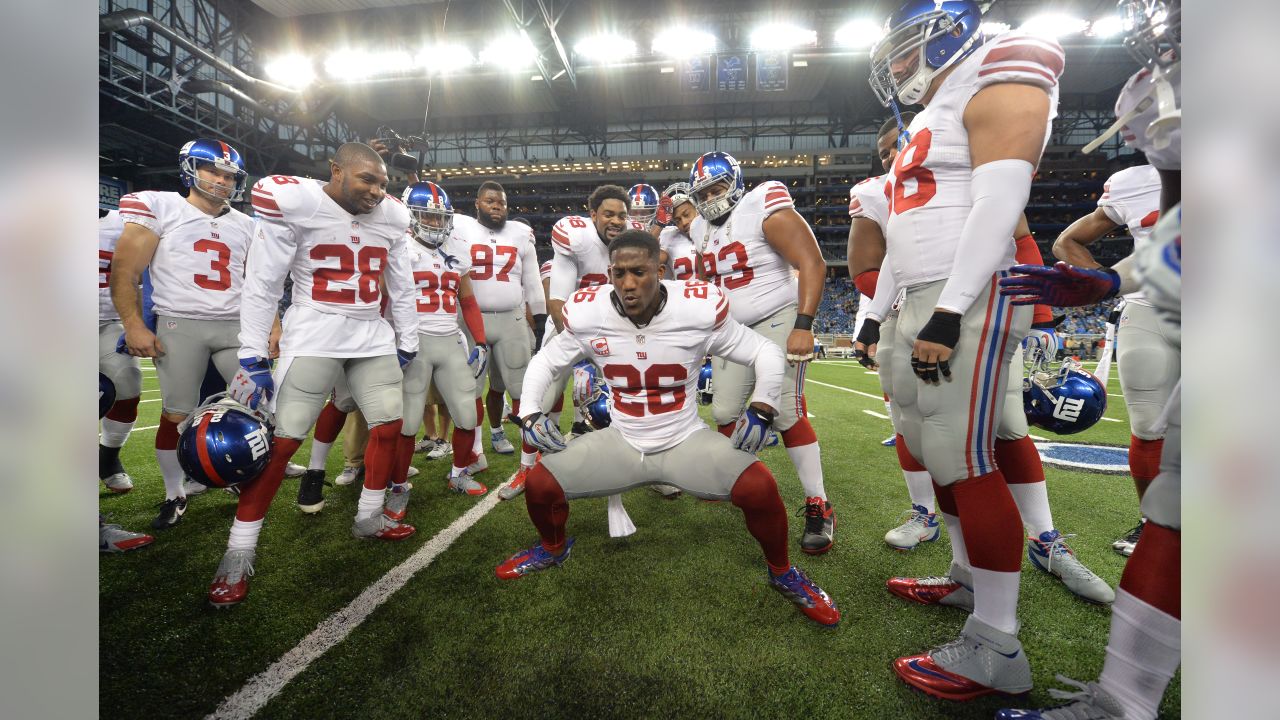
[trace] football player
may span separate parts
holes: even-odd
[[[609,249],[611,284],[584,286],[559,308],[561,332],[536,355],[529,368],[523,435],[547,453],[527,475],[525,496],[529,513],[541,541],[503,561],[495,571],[500,579],[513,579],[566,562],[574,541],[565,535],[570,499],[616,494],[641,485],[664,481],[705,500],[729,500],[743,511],[748,529],[764,550],[771,585],[797,604],[805,616],[828,627],[839,623],[840,613],[831,598],[788,560],[786,512],[772,475],[753,453],[761,448],[778,407],[785,360],[781,349],[731,318],[726,296],[704,281],[663,281],[658,242],[644,230],[630,230],[615,236]],[[590,359],[612,391],[612,424],[565,445],[559,430],[541,410],[542,393],[582,358]],[[752,367],[756,375],[752,399],[728,439],[708,428],[698,417],[693,396],[702,360],[708,353]],[[609,458],[610,473],[598,473],[600,458]]]
[[[690,175],[691,194],[699,216],[691,222],[690,233],[708,278],[725,292],[735,319],[774,342],[785,351],[789,362],[776,427],[803,486],[805,523],[800,542],[803,552],[817,554],[828,552],[834,542],[836,513],[825,492],[819,444],[807,416],[803,385],[806,362],[812,358],[815,344],[811,328],[823,291],[826,267],[812,230],[796,210],[786,185],[776,181],[763,182],[747,193],[738,161],[724,152],[709,152],[696,159]],[[712,415],[722,433],[728,434],[751,394],[751,369],[718,357],[714,359]]]
[[[672,223],[662,228],[659,237],[663,265],[666,269],[665,277],[677,280],[697,279],[698,275],[699,258],[689,234],[692,223],[697,216],[697,211],[692,199],[689,183],[676,182],[663,191],[663,202]]]
[[[138,360],[129,354],[116,351],[124,328],[111,298],[110,283],[112,264],[117,242],[124,229],[124,223],[118,211],[113,209],[99,220],[99,370],[112,384],[113,400],[106,414],[101,419],[101,435],[99,445],[99,479],[112,493],[126,493],[133,489],[132,481],[119,460],[120,451],[127,440],[136,420],[141,390],[141,372]]]
[[[1140,501],[1159,470],[1164,433],[1156,428],[1172,389],[1180,376],[1180,349],[1164,332],[1153,305],[1138,291],[1124,296],[1116,337],[1120,380],[1131,426],[1129,464]],[[1125,226],[1134,240],[1135,251],[1149,242],[1152,230],[1158,219],[1161,183],[1158,171],[1149,164],[1120,170],[1108,179],[1096,210],[1072,223],[1057,239],[1053,247],[1054,257],[1078,267],[1096,269],[1101,268],[1088,249],[1089,245],[1120,226]],[[1125,556],[1130,556],[1145,524],[1141,520],[1132,530],[1113,544],[1116,551]]]
[[[1158,314],[1162,335],[1180,349],[1181,234],[1180,229],[1180,112],[1181,4],[1176,0],[1126,0],[1120,3],[1127,25],[1125,44],[1144,66],[1124,85],[1116,104],[1117,122],[1104,138],[1119,129],[1126,143],[1144,152],[1161,179],[1160,215],[1149,241],[1111,269],[1097,270],[1060,262],[1053,268],[1015,267],[1022,275],[1003,280],[1001,288],[1018,302],[1047,302],[1061,306],[1087,305],[1109,297],[1141,289]],[[1181,414],[1179,390],[1176,386],[1165,404],[1165,435],[1158,474],[1147,488],[1139,505],[1147,521],[1122,574],[1113,608],[1106,659],[1098,681],[1085,683],[1070,681],[1075,691],[1059,693],[1071,700],[1066,705],[1042,710],[1002,710],[996,714],[1000,720],[1019,718],[1065,720],[1076,718],[1154,720],[1166,688],[1181,663]]]
[[[251,197],[257,217],[254,243],[249,254],[241,313],[240,368],[229,386],[230,397],[250,407],[273,406],[276,423],[269,466],[241,493],[227,548],[209,589],[209,602],[222,608],[245,600],[263,520],[283,478],[284,468],[316,420],[328,395],[342,377],[370,427],[364,483],[351,532],[355,537],[399,540],[413,535],[414,527],[391,519],[383,513],[388,483],[393,478],[402,412],[402,368],[418,353],[417,315],[408,249],[410,213],[397,198],[386,199],[387,170],[381,157],[367,145],[346,142],[330,161],[331,179],[327,182],[280,175],[265,177],[254,186]],[[291,275],[294,282],[293,302],[284,319],[280,358],[273,376],[267,357],[267,343],[284,276]],[[384,285],[390,313],[401,332],[398,338],[380,312]]]
[[[890,343],[902,349],[881,365],[880,379],[896,407],[899,432],[934,480],[939,506],[958,521],[949,531],[955,555],[971,568],[973,610],[958,639],[925,653],[896,659],[894,670],[909,685],[942,699],[967,700],[994,692],[1023,693],[1032,687],[1029,663],[1018,638],[1017,606],[1023,530],[1016,503],[996,458],[996,411],[1005,399],[1014,352],[1031,328],[1032,308],[1014,307],[997,290],[996,282],[1014,263],[1013,234],[1029,196],[1031,181],[1048,138],[1066,58],[1056,41],[1011,32],[984,43],[979,6],[973,0],[909,1],[890,17],[888,34],[872,49],[871,85],[884,106],[924,105],[907,128],[912,139],[898,154],[888,177],[887,267],[877,280],[876,298],[904,293]]]
[[[198,405],[200,386],[211,358],[225,381],[236,372],[237,331],[245,261],[252,238],[252,219],[229,206],[244,192],[248,176],[237,150],[219,140],[199,139],[187,143],[179,153],[180,180],[189,191],[185,198],[180,193],[147,191],[130,194],[121,199],[120,216],[125,225],[112,259],[111,295],[124,329],[125,345],[131,355],[154,358],[161,390],[162,411],[154,447],[165,487],[165,500],[151,527],[164,530],[178,523],[187,509],[187,496],[205,491],[205,486],[187,481],[177,458],[178,426]],[[148,271],[156,317],[144,314],[139,288],[144,270]]]
[[[515,403],[522,397],[523,376],[531,356],[526,306],[532,315],[535,345],[540,342],[547,311],[539,278],[539,268],[532,229],[526,224],[508,221],[507,199],[503,186],[495,181],[484,181],[476,192],[476,217],[455,216],[454,235],[469,248],[470,281],[482,314],[486,337],[490,345],[489,388],[485,403],[477,408],[482,417],[485,407],[489,410],[490,442],[495,451],[504,454],[514,452],[502,429],[503,392],[509,393]],[[488,467],[478,432],[474,442],[475,461],[469,470],[478,474]],[[527,449],[521,459],[532,463],[533,451]],[[478,392],[485,388],[482,380],[477,387]]]

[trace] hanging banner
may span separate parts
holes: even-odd
[[[119,208],[119,202],[122,196],[128,192],[128,187],[126,182],[118,179],[100,176],[99,208],[105,210],[113,210]]]
[[[681,79],[683,90],[697,92],[706,92],[710,90],[710,75],[711,55],[702,55],[688,58],[681,61]]]
[[[747,87],[747,64],[745,55],[732,54],[734,55],[718,55],[716,59],[717,67],[717,91],[745,91]]]
[[[785,52],[760,52],[755,55],[756,66],[755,79],[755,86],[758,91],[783,91],[787,90],[789,63],[789,54]]]

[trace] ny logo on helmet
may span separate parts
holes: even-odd
[[[1065,396],[1059,396],[1055,398],[1052,416],[1059,419],[1070,422],[1076,422],[1079,418],[1084,407],[1084,400],[1080,398],[1073,398]]]
[[[266,454],[269,448],[268,436],[265,427],[259,426],[248,433],[244,437],[249,446],[251,454],[253,460],[256,460]]]

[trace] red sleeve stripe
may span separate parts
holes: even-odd
[[[789,192],[784,188],[775,188],[777,189],[772,189],[766,193],[766,201],[769,200],[781,197],[789,197]]]
[[[1044,68],[1040,66],[1025,66],[1011,65],[1013,66],[994,67],[986,68],[979,71],[979,77],[1000,73],[1022,73],[1035,74],[1043,77],[1052,85],[1057,83],[1056,77],[1052,75]]]
[[[126,210],[121,210],[120,215],[124,217],[144,217],[150,219],[156,219],[154,215],[138,211]]]
[[[770,202],[766,201],[763,209],[769,210],[795,206],[791,199],[788,197],[784,199]]]
[[[717,312],[714,327],[716,330],[720,329],[727,320],[728,316],[728,308],[727,303],[722,299],[717,308]]]
[[[567,239],[564,238],[553,233],[552,238],[553,242],[560,247],[567,251],[571,250],[571,246]]]
[[[260,196],[256,191],[251,195],[252,201],[252,206],[257,210],[263,210],[278,213],[282,212],[276,201],[268,197]]]
[[[261,194],[269,197],[273,194],[260,184],[255,186],[251,189],[253,193]]]
[[[1064,55],[1059,46],[1053,45],[1041,45],[1020,37],[1018,42],[999,45],[988,52],[983,61],[983,66],[1008,61],[1042,65],[1056,77],[1064,71]]]

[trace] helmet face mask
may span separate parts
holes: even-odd
[[[924,0],[911,0],[887,20],[885,37],[872,48],[870,84],[881,104],[888,108],[895,98],[903,104],[912,105],[921,102],[936,76],[980,46],[983,37],[979,31],[981,16],[978,6],[971,0],[951,0],[935,2]]]
[[[1119,9],[1124,29],[1124,44],[1134,58],[1145,66],[1168,67],[1180,61],[1181,19],[1181,0],[1120,0]]]
[[[240,200],[247,186],[248,175],[240,154],[229,145],[220,141],[207,139],[197,139],[187,143],[179,152],[179,168],[183,186],[194,190],[212,199],[223,202]],[[200,177],[199,170],[205,166],[211,166],[220,171],[233,174],[236,179],[234,186],[228,190]]]
[[[454,210],[446,192],[440,186],[430,182],[418,182],[407,187],[403,195],[403,202],[411,212],[411,231],[418,242],[432,249],[440,247],[451,235],[454,222]]]
[[[690,188],[692,199],[699,214],[708,221],[715,221],[729,213],[745,194],[744,181],[739,163],[731,155],[717,151],[703,154],[694,164],[690,177]],[[719,183],[724,183],[725,191],[713,195],[704,193]]]

